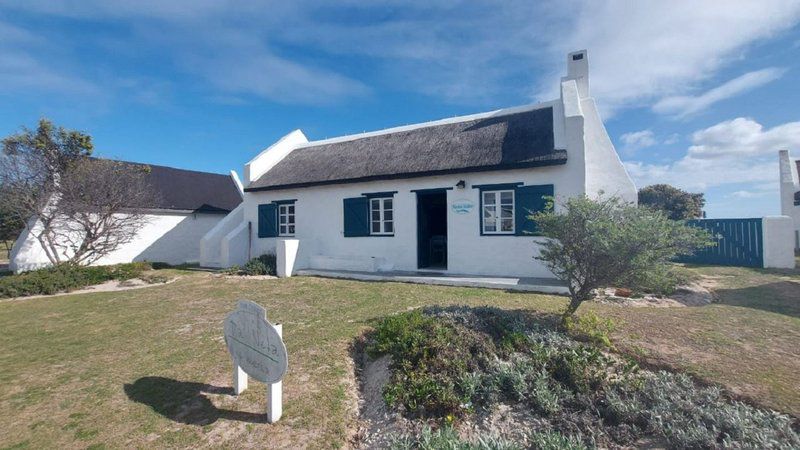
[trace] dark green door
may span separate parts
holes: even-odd
[[[447,195],[444,189],[433,191],[417,192],[417,226],[418,268],[423,269],[430,269],[443,270],[447,268]]]

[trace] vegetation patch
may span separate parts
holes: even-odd
[[[236,265],[229,268],[226,272],[232,275],[257,276],[269,275],[273,276],[277,275],[276,269],[277,265],[276,255],[268,253],[251,259],[241,267]]]
[[[79,266],[71,264],[64,264],[53,267],[36,270],[15,275],[11,275],[0,278],[0,298],[5,298],[38,295],[49,295],[62,292],[66,292],[113,280],[122,281],[140,277],[143,273],[151,268],[148,263],[138,262],[106,266]]]
[[[425,425],[395,439],[394,445],[403,448],[567,448],[639,446],[643,440],[656,440],[672,448],[797,448],[800,440],[791,417],[730,400],[718,388],[697,386],[687,375],[640,370],[635,363],[601,350],[598,345],[580,342],[557,330],[555,318],[493,308],[435,307],[394,315],[380,321],[366,343],[366,353],[374,358],[391,356],[390,375],[383,390],[384,402],[407,419]],[[611,325],[595,317],[575,322],[572,327],[591,342],[606,344]],[[482,428],[477,422],[503,407],[518,418],[502,427]]]

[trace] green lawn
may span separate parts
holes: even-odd
[[[198,446],[339,447],[345,445],[354,423],[356,410],[349,352],[351,342],[376,319],[392,313],[430,304],[494,305],[505,308],[557,312],[566,304],[563,297],[474,289],[387,283],[371,283],[304,277],[273,280],[237,280],[186,272],[183,278],[171,284],[138,290],[0,302],[0,431],[0,447],[32,448],[51,447],[135,447]],[[796,303],[800,295],[800,277],[795,273],[784,275],[745,270],[699,268],[702,273],[726,277],[720,293],[725,303],[701,308],[631,308],[591,305],[600,315],[614,317],[620,325],[614,340],[622,350],[640,355],[649,362],[681,368],[800,417],[800,398],[793,375],[800,372],[800,320]],[[264,387],[255,381],[239,400],[230,395],[230,362],[221,336],[223,319],[241,297],[264,304],[272,321],[282,322],[289,355],[289,372],[284,380],[284,418],[274,426],[263,423]]]

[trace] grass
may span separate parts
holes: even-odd
[[[389,314],[433,304],[493,305],[502,308],[557,312],[566,305],[563,297],[474,289],[388,283],[371,283],[304,277],[270,280],[225,279],[194,272],[183,272],[184,277],[174,283],[145,289],[0,302],[0,420],[0,448],[83,447],[93,446],[122,447],[251,446],[330,448],[345,446],[355,418],[349,347],[355,337]],[[615,320],[614,345],[649,362],[684,369],[707,380],[720,383],[767,406],[800,416],[800,392],[796,392],[794,375],[800,371],[800,321],[795,300],[800,297],[800,275],[730,268],[695,268],[696,272],[719,277],[722,303],[700,308],[624,308],[608,305],[582,307]],[[282,322],[289,355],[289,371],[284,381],[284,417],[275,425],[264,424],[265,388],[255,381],[240,399],[230,396],[230,360],[221,337],[223,319],[241,297],[264,304],[272,321]]]

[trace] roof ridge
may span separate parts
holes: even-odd
[[[180,168],[176,167],[163,165],[144,162],[128,161],[127,160],[115,159],[106,157],[90,156],[90,158],[107,160],[121,163],[137,165],[158,167],[163,168],[185,172],[189,172],[202,174],[207,175],[212,175],[228,177],[231,175],[227,174],[215,172],[211,172],[189,169]]]
[[[295,146],[295,150],[305,148],[350,141],[371,137],[402,132],[431,127],[465,122],[493,117],[499,117],[542,109],[553,106],[557,101],[550,101],[498,109],[480,113],[458,116],[413,124],[392,127],[380,130],[352,134],[306,142]]]

